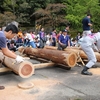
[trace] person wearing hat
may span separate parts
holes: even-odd
[[[89,34],[91,34],[91,27],[92,25],[90,20],[91,16],[91,14],[86,14],[88,15],[84,18],[83,18],[82,22],[83,26],[83,36],[85,36]]]
[[[62,33],[59,38],[58,43],[58,50],[63,50],[68,46],[70,46],[69,36],[67,35],[67,31],[65,30],[63,30]]]
[[[7,25],[7,26],[4,31],[0,31],[0,49],[1,49],[3,54],[8,57],[15,59],[16,62],[15,63],[17,64],[22,62],[23,60],[24,62],[24,58],[18,55],[17,55],[8,49],[6,40],[8,39],[12,39],[13,37],[17,35],[18,31],[18,29],[15,25],[11,24]],[[5,87],[4,86],[0,86],[0,90],[4,89]]]

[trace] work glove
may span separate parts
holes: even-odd
[[[24,58],[18,55],[17,56],[15,60],[16,60],[16,63],[20,63],[24,61]]]

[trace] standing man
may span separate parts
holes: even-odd
[[[67,31],[65,30],[63,30],[62,33],[59,38],[58,45],[58,50],[63,50],[68,46],[70,46],[69,36],[67,35]]]
[[[3,54],[8,57],[12,58],[16,60],[16,63],[22,63],[20,62],[24,61],[23,57],[22,57],[18,55],[17,55],[8,49],[6,41],[6,39],[11,39],[15,36],[17,35],[18,31],[18,29],[15,25],[11,24],[7,26],[4,31],[0,31],[0,49],[1,49]],[[5,87],[4,86],[0,86],[0,90],[4,89]]]
[[[84,18],[83,18],[82,22],[83,26],[83,36],[85,36],[89,34],[91,34],[91,27],[92,25],[90,20],[91,16],[91,14],[86,14],[88,15]]]

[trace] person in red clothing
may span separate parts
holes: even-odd
[[[58,31],[60,32],[57,34],[57,43],[59,40],[59,38],[62,33],[62,31]]]

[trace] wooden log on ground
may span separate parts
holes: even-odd
[[[29,56],[30,58],[38,61],[42,63],[51,62],[47,60],[42,58],[38,58],[34,56]]]
[[[66,66],[74,67],[76,65],[77,59],[76,54],[74,53],[67,53],[63,51],[55,50],[51,50],[47,49],[49,50],[45,49],[36,49],[28,47],[26,48],[25,48],[23,53],[26,54],[31,55],[42,58],[53,61],[54,63],[59,64],[68,65]]]
[[[75,47],[76,48],[72,47],[74,48],[69,47],[63,50],[66,51],[68,53],[74,52],[77,56],[78,52],[79,54],[82,59],[88,59],[86,54],[85,53],[82,49],[79,49]],[[100,62],[100,53],[96,52],[94,52],[96,56],[97,60],[97,62]],[[48,46],[46,47],[44,48],[47,49],[51,49],[52,50],[53,49],[54,51],[54,47],[56,51],[56,47]]]
[[[3,61],[3,64],[10,68],[10,69],[23,78],[27,78],[33,75],[34,72],[34,68],[31,62],[27,61],[24,61],[19,64],[13,63],[14,61],[15,63],[15,59],[10,58],[6,56],[5,57],[1,51],[0,54],[0,60]]]
[[[64,51],[69,52],[73,52],[77,54],[79,52],[80,57],[83,59],[88,59],[87,56],[83,50],[71,49],[69,50],[67,49]],[[100,53],[96,52],[94,52],[96,56],[97,62],[100,62]]]
[[[63,50],[66,51],[68,53],[72,53],[73,52],[77,55],[79,52],[80,57],[86,59],[87,59],[87,55],[85,54],[83,50],[82,51],[80,47],[68,47]],[[44,50],[45,49],[56,50],[57,48],[58,47],[50,46],[45,46]]]
[[[76,55],[79,54],[81,58],[86,59],[87,59],[87,55],[85,54],[83,50],[73,49],[66,49],[63,51],[70,52],[68,53],[74,52]]]
[[[39,64],[35,64],[33,65],[35,69],[45,68],[50,67],[54,67],[55,66],[69,70],[72,68],[70,67],[66,67],[66,65],[58,64],[56,64],[48,60],[41,58],[39,58],[31,56],[29,57],[35,60],[37,60],[43,63]],[[35,68],[35,66],[36,66],[36,67]]]
[[[63,50],[66,51],[68,53],[72,53],[73,52],[77,55],[79,52],[80,57],[86,59],[87,59],[87,55],[85,54],[83,50],[82,51],[80,47],[68,47]],[[47,49],[56,50],[57,48],[58,47],[49,46],[45,46],[44,50],[45,49]]]
[[[4,68],[0,68],[0,73],[5,72],[13,71],[9,68],[3,67]]]
[[[34,68],[37,69],[49,67],[55,66],[56,64],[52,62],[48,62],[50,63],[46,63],[34,64],[33,65]]]
[[[95,53],[97,61],[98,62],[100,62],[100,53],[96,52]]]

